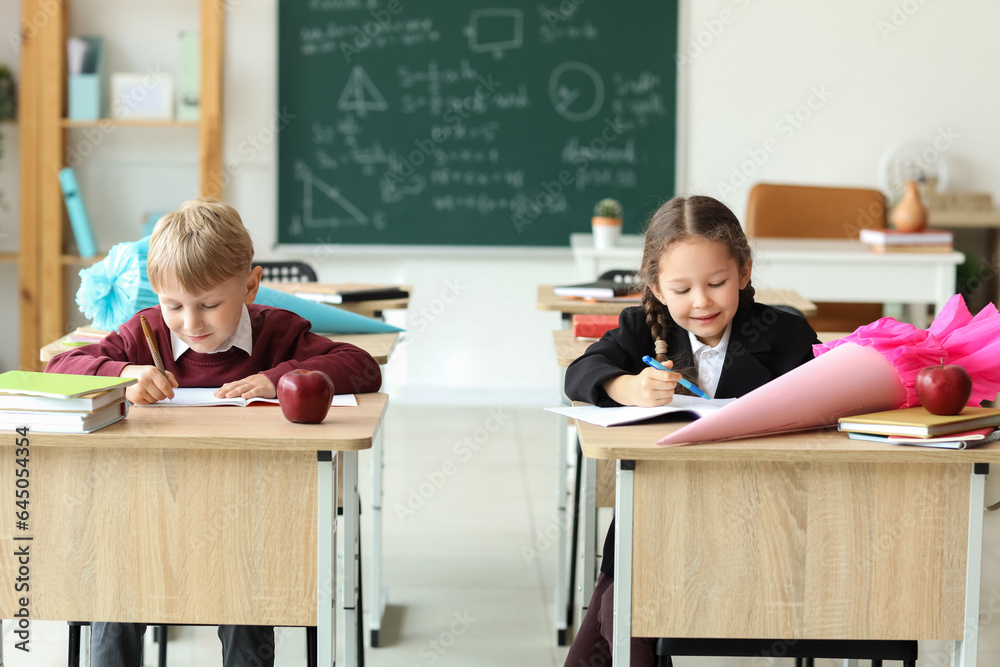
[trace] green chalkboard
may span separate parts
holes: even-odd
[[[677,0],[565,0],[489,3],[478,0],[283,0],[279,5],[278,240],[284,244],[348,244],[566,246],[571,232],[588,231],[595,202],[609,196],[620,200],[625,210],[625,232],[638,232],[653,209],[673,194],[675,168]]]

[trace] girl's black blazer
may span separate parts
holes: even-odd
[[[733,325],[715,398],[729,398],[741,396],[813,358],[812,345],[820,342],[804,317],[754,302],[749,297],[741,296]],[[641,305],[622,310],[617,329],[610,331],[567,368],[565,379],[565,392],[570,399],[603,406],[619,406],[608,396],[601,385],[608,380],[621,374],[639,374],[646,366],[641,359],[643,355],[654,355],[653,339]],[[668,356],[679,370],[694,366],[688,332],[671,322],[667,334]],[[613,577],[614,526],[612,522],[605,544],[601,571]]]

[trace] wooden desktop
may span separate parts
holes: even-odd
[[[615,596],[616,617],[613,665],[629,665],[629,636],[664,637],[824,639],[935,639],[955,642],[953,664],[976,665],[985,476],[989,463],[1000,462],[1000,444],[959,451],[855,441],[834,430],[815,430],[719,443],[657,448],[656,440],[680,425],[659,423],[605,428],[579,422],[578,431],[585,456],[617,461]]]

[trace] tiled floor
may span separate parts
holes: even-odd
[[[561,667],[567,651],[554,645],[553,580],[556,548],[547,542],[546,533],[555,523],[555,417],[536,408],[424,408],[396,404],[387,415],[384,515],[385,563],[384,580],[389,589],[389,607],[382,631],[383,647],[365,651],[368,667],[492,666]],[[14,649],[10,622],[4,624],[4,656],[7,667],[58,667],[66,664],[66,624],[33,622],[30,655]],[[214,628],[172,628],[168,666],[221,665],[221,650]],[[283,667],[305,665],[305,635],[302,629],[276,629],[276,666]],[[742,667],[791,666],[791,660],[686,658],[674,660],[675,667]],[[947,647],[922,643],[920,666],[947,665]],[[368,455],[361,459],[362,498],[368,498]],[[370,545],[370,523],[367,514],[362,517],[362,537]],[[147,646],[147,665],[156,665],[155,646]],[[980,665],[991,664],[993,656],[981,652]],[[833,667],[834,661],[817,661],[817,667]]]

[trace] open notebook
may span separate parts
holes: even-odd
[[[166,399],[150,405],[153,406],[219,406],[223,405],[244,406],[258,402],[278,405],[278,399],[257,398],[245,399],[240,397],[230,398],[215,398],[214,393],[219,388],[174,388],[174,399]],[[338,394],[332,398],[331,407],[356,407],[358,403],[354,394]]]
[[[676,394],[669,405],[657,407],[609,407],[585,406],[554,408],[546,408],[546,410],[574,419],[604,427],[634,423],[667,414],[674,413],[694,419],[705,416],[736,400],[735,398],[706,400],[701,398]]]

